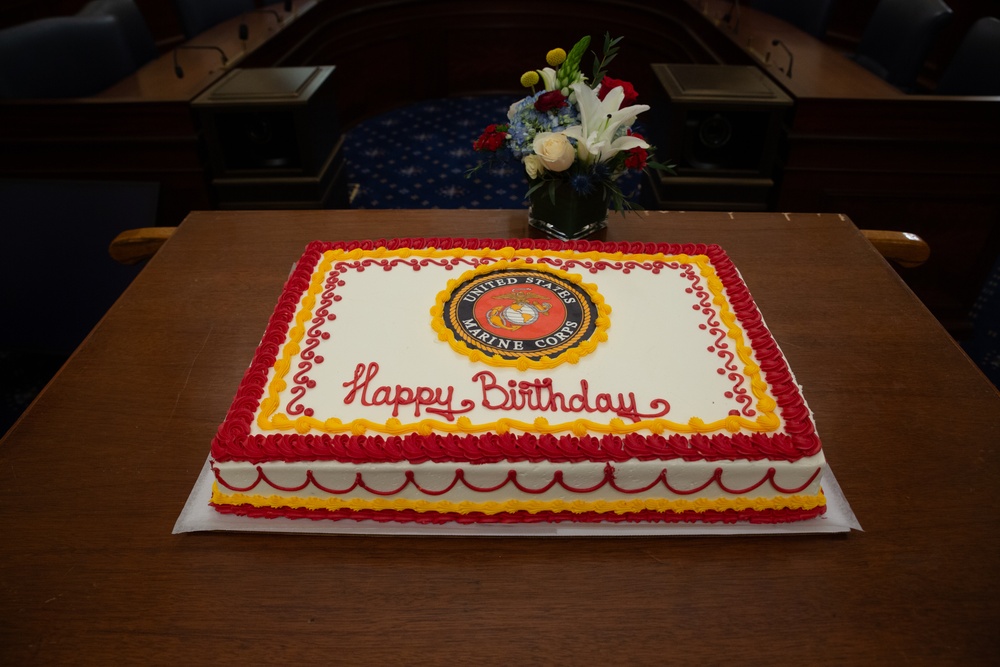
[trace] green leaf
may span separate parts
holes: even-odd
[[[598,59],[595,53],[595,60],[591,85],[593,87],[600,83],[606,74],[607,69],[611,62],[617,55],[620,50],[618,46],[624,37],[611,38],[610,33],[606,33],[604,41],[602,57]]]
[[[660,171],[665,171],[671,174],[676,174],[675,167],[677,165],[671,164],[666,164],[654,161],[647,161],[646,166],[655,170]]]
[[[570,81],[574,79],[575,73],[579,71],[582,58],[586,51],[590,43],[590,36],[588,35],[580,39],[572,48],[568,54],[566,59],[561,65],[557,75],[560,80]]]
[[[529,198],[531,195],[546,184],[545,180],[540,179],[531,184],[525,195],[525,198]]]

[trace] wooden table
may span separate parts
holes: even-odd
[[[516,211],[424,211],[231,212],[193,213],[150,263],[0,445],[0,592],[0,664],[96,663],[367,664],[723,664],[986,664],[998,655],[1000,545],[997,494],[1000,397],[846,217],[829,214],[655,212],[612,222],[608,240],[718,242],[736,262],[806,393],[833,469],[865,531],[838,536],[557,539],[410,538],[171,533],[291,266],[309,240],[423,236],[523,237],[526,216]]]

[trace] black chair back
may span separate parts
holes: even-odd
[[[1000,19],[992,17],[983,17],[970,28],[938,83],[935,92],[939,94],[952,95],[971,95],[1000,96]]]
[[[116,21],[112,16],[81,17],[70,16],[41,19],[0,30],[0,99],[11,99],[84,97],[95,94],[109,87],[134,71],[137,67]]]
[[[749,4],[752,8],[765,12],[781,19],[820,39],[826,36],[830,16],[836,0],[754,0]]]
[[[880,0],[862,35],[854,60],[901,90],[910,91],[916,88],[917,78],[934,41],[951,18],[953,12],[942,0]]]
[[[131,52],[137,68],[158,57],[159,52],[146,20],[133,0],[93,0],[88,3],[78,12],[76,16],[111,16],[116,19]]]
[[[190,39],[204,31],[226,20],[255,9],[255,0],[173,0],[179,13],[184,34],[186,39]]]

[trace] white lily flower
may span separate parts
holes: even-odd
[[[636,105],[619,108],[624,98],[624,90],[618,86],[608,93],[603,101],[599,99],[597,92],[584,83],[575,83],[571,86],[580,110],[581,121],[580,125],[571,126],[564,131],[564,135],[577,140],[578,157],[585,164],[608,161],[621,151],[639,147],[648,148],[649,144],[640,138],[628,135],[615,137],[620,127],[630,127],[638,114],[648,110],[649,105]]]

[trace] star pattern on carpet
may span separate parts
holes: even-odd
[[[510,105],[522,98],[510,94],[428,100],[395,109],[360,123],[345,134],[344,155],[348,183],[352,184],[354,193],[351,203],[353,209],[527,209],[527,181],[523,167],[519,162],[490,161],[489,154],[477,153],[471,148],[488,124],[505,122]],[[641,176],[630,171],[619,179],[619,186],[634,200],[638,200]],[[481,161],[489,164],[468,175]]]
[[[346,133],[344,148],[348,182],[358,185],[351,208],[528,208],[524,197],[527,185],[523,170],[512,164],[477,170],[470,178],[467,174],[479,163],[482,156],[472,149],[473,143],[489,123],[504,122],[508,107],[519,98],[515,96],[484,96],[427,101],[399,108],[363,122]]]

